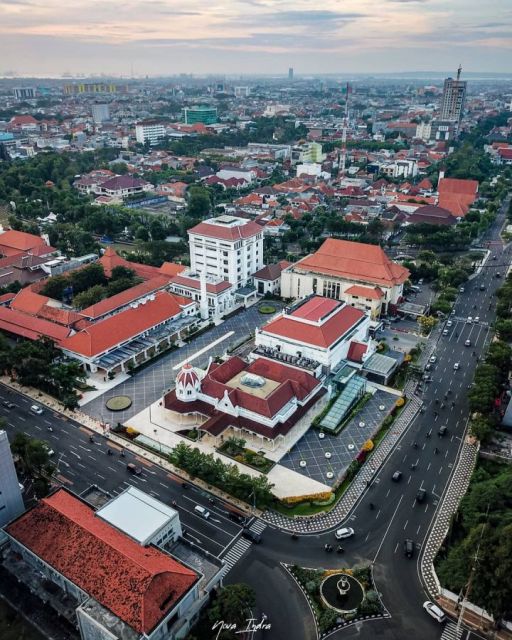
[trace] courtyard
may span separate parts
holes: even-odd
[[[351,419],[338,435],[333,435],[311,428],[304,435],[294,446],[278,463],[283,466],[317,481],[332,486],[337,479],[341,478],[364,444],[378,429],[385,417],[389,414],[396,402],[398,396],[378,388],[374,394],[362,408],[355,417]]]

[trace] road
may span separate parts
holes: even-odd
[[[90,443],[91,432],[78,423],[48,409],[40,416],[32,414],[29,410],[33,400],[0,385],[0,415],[6,419],[6,429],[11,440],[15,431],[22,431],[32,437],[47,441],[54,453],[52,459],[57,466],[56,479],[64,486],[79,494],[93,484],[115,496],[130,485],[135,486],[168,504],[175,501],[186,537],[218,557],[223,556],[240,537],[241,526],[229,518],[230,508],[218,499],[190,484],[183,488],[181,479],[156,465],[126,450],[124,458],[120,455],[121,449],[95,433]],[[211,514],[208,521],[194,512],[194,507],[198,504],[205,506]],[[132,461],[143,470],[140,476],[130,474],[125,466]],[[10,410],[1,404],[2,399],[12,402],[17,406]],[[113,455],[106,453],[110,447]]]
[[[363,562],[373,564],[375,580],[391,619],[358,624],[333,634],[332,638],[341,638],[410,640],[415,637],[424,640],[439,640],[443,628],[422,611],[422,602],[427,599],[419,575],[418,560],[438,503],[449,481],[453,466],[456,461],[469,414],[466,391],[472,381],[477,360],[485,351],[492,336],[490,326],[494,320],[492,294],[503,282],[496,274],[504,276],[510,262],[510,247],[504,248],[498,236],[504,220],[505,204],[486,239],[492,254],[480,274],[466,284],[456,303],[447,336],[439,334],[434,353],[436,359],[431,372],[432,382],[423,384],[422,397],[425,409],[412,424],[344,524],[355,528],[355,536],[343,542],[344,554],[325,554],[324,543],[337,544],[332,531],[317,535],[305,535],[292,542],[287,534],[267,529],[262,546],[253,549],[229,574],[228,581],[247,581],[256,589],[261,608],[273,625],[264,637],[271,640],[286,637],[308,640],[316,638],[306,600],[289,579],[285,582],[283,569],[277,569],[280,562],[295,563],[308,567],[337,568]],[[413,559],[405,558],[402,544],[407,537],[415,542],[416,551]],[[427,498],[421,505],[415,498],[419,488],[426,489]],[[396,469],[403,472],[400,482],[392,482],[391,476]],[[448,426],[447,435],[438,437],[439,426]],[[296,612],[290,599],[303,603]],[[479,316],[479,321],[468,324],[467,317]],[[454,363],[459,363],[459,369],[454,371]],[[466,340],[471,340],[471,346],[465,346]]]
[[[486,238],[493,255],[480,274],[467,284],[457,301],[447,336],[440,335],[436,345],[431,382],[423,385],[424,413],[418,415],[345,523],[356,530],[355,536],[343,542],[344,555],[324,553],[324,543],[335,543],[334,530],[315,535],[304,535],[292,542],[289,535],[256,521],[250,524],[264,530],[262,545],[251,545],[241,537],[241,527],[228,519],[228,506],[216,500],[212,507],[206,493],[192,487],[184,490],[180,480],[161,468],[127,452],[123,459],[117,451],[108,457],[106,441],[95,434],[95,444],[89,441],[89,432],[81,425],[49,411],[35,417],[28,410],[32,400],[0,386],[0,415],[5,415],[9,434],[20,430],[49,442],[58,465],[57,478],[78,494],[93,483],[115,495],[131,483],[167,503],[176,501],[186,535],[215,555],[226,558],[231,569],[226,581],[249,583],[256,591],[258,603],[253,616],[266,615],[272,629],[254,635],[270,640],[288,638],[310,640],[316,637],[312,617],[305,599],[281,566],[282,562],[310,567],[337,568],[372,562],[378,589],[392,618],[349,627],[331,636],[406,640],[415,637],[427,640],[440,638],[442,628],[421,610],[422,602],[426,599],[419,575],[417,561],[435,513],[436,506],[446,487],[457,457],[468,416],[467,389],[472,380],[478,356],[484,353],[491,337],[490,325],[495,320],[491,302],[494,291],[502,282],[495,273],[504,275],[510,261],[510,248],[504,249],[499,239],[499,229],[503,223],[505,205]],[[416,546],[415,558],[407,560],[402,551],[404,538],[412,538]],[[192,511],[196,503],[206,506],[213,514],[207,522]],[[125,465],[132,461],[144,468],[141,477],[129,475]],[[427,490],[427,499],[420,505],[415,499],[419,487]],[[3,399],[12,400],[18,407],[9,411],[1,403]],[[391,476],[396,469],[404,473],[400,482],[391,482]],[[437,433],[440,426],[448,426],[447,434],[441,439]],[[467,324],[467,316],[479,316],[479,322]]]

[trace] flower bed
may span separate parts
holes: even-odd
[[[262,473],[267,473],[271,470],[275,463],[267,458],[262,454],[254,451],[245,447],[245,441],[234,438],[230,438],[223,443],[217,450],[224,455],[225,455],[242,464],[244,464]]]

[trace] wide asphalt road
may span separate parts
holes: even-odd
[[[265,531],[263,545],[254,548],[228,575],[229,582],[247,581],[256,589],[260,615],[265,614],[273,627],[261,636],[273,640],[289,637],[299,640],[312,640],[316,635],[308,605],[304,597],[280,566],[281,562],[311,567],[336,568],[372,562],[377,587],[392,618],[352,626],[333,634],[332,638],[350,637],[372,640],[376,637],[397,640],[439,640],[443,628],[422,610],[422,603],[427,599],[419,575],[418,559],[438,503],[450,479],[453,466],[457,459],[469,413],[467,391],[472,381],[478,358],[482,356],[492,337],[490,326],[494,320],[492,297],[499,286],[510,264],[510,248],[504,248],[499,238],[499,231],[504,221],[506,202],[486,239],[492,254],[480,274],[466,284],[456,303],[454,313],[442,327],[448,329],[448,335],[439,334],[431,370],[432,382],[422,384],[421,394],[425,409],[412,424],[346,521],[341,524],[355,528],[355,537],[342,541],[344,554],[326,553],[323,548],[327,541],[337,547],[333,531],[317,535],[305,535],[294,541],[286,534],[269,529]],[[403,553],[403,543],[407,537],[415,542],[415,557],[409,560]],[[426,500],[419,504],[415,498],[420,487],[427,492]],[[403,473],[400,482],[392,482],[391,477],[397,469]],[[448,428],[444,438],[437,435],[441,425]],[[468,316],[479,318],[478,322],[467,323]]]

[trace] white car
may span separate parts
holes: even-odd
[[[473,322],[473,318],[470,316],[468,316],[467,319],[467,324],[472,324]]]
[[[478,323],[480,319],[479,316],[477,316],[474,318],[474,322],[477,323]]]
[[[466,347],[470,347],[472,343],[471,344],[471,340],[467,339],[464,344],[465,344]]]
[[[442,609],[432,602],[431,601],[427,601],[423,603],[423,607],[426,612],[437,621],[441,623],[445,621],[446,617]]]
[[[36,405],[31,405],[30,410],[30,412],[34,414],[39,415],[43,414],[43,410],[40,406]]]
[[[349,527],[345,527],[347,528],[342,528],[338,530],[335,532],[335,536],[337,540],[348,538],[353,536],[354,534],[354,530]]]
[[[48,443],[43,443],[43,445],[47,452],[49,456],[53,456],[54,455],[54,451],[50,446]]]
[[[460,363],[459,362],[455,362],[453,366],[454,371],[455,370],[459,370],[460,366]]]
[[[459,291],[461,292],[459,293],[464,293],[465,289],[464,287],[460,287]]]
[[[451,327],[452,325],[453,324],[451,320],[448,320],[446,324],[447,327]]]
[[[437,357],[436,356],[432,356],[429,358],[429,362],[432,364],[433,364],[437,361]]]
[[[449,333],[448,329],[444,329],[442,333],[443,336],[445,336],[449,335]]]

